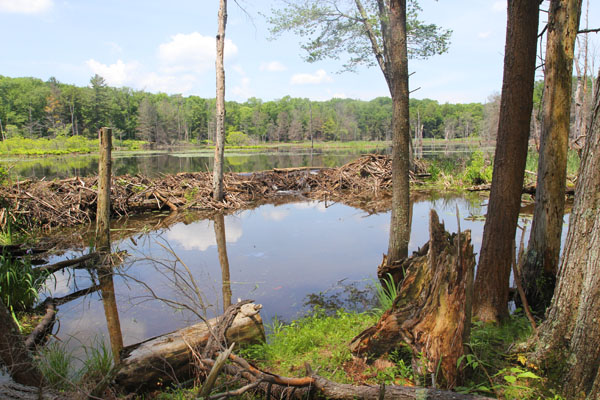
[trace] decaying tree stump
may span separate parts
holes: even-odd
[[[262,306],[255,304],[244,304],[232,321],[222,324],[222,318],[216,318],[187,327],[174,332],[150,339],[140,343],[124,347],[121,353],[121,362],[119,371],[116,377],[116,383],[130,391],[136,391],[140,389],[156,389],[171,382],[189,379],[194,374],[194,357],[200,358],[200,350],[205,347],[212,347],[209,342],[213,342],[210,335],[224,336],[228,343],[247,344],[264,340],[264,331],[259,311]]]
[[[423,250],[401,263],[406,269],[399,292],[392,308],[384,313],[377,325],[367,329],[352,340],[350,347],[354,354],[376,357],[405,343],[411,348],[413,356],[413,365],[418,373],[434,375],[436,387],[451,388],[457,384],[458,376],[457,360],[464,353],[463,344],[468,339],[471,313],[472,282],[475,260],[470,239],[470,230],[457,234],[450,234],[445,231],[444,224],[440,223],[436,213],[433,209],[430,213],[430,238],[425,255]]]

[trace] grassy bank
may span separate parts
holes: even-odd
[[[54,138],[44,138],[32,139],[20,137],[15,137],[0,141],[0,155],[7,156],[28,156],[51,155],[60,155],[78,153],[89,153],[98,151],[98,139],[89,139],[82,136],[59,136]],[[114,139],[113,142],[114,149],[131,150],[136,150],[141,149],[146,142],[134,140],[122,140]]]

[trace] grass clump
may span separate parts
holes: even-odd
[[[38,299],[39,293],[43,286],[48,275],[35,272],[28,259],[15,259],[1,253],[0,258],[0,298],[15,318],[15,313],[29,310],[34,306]]]
[[[304,363],[308,362],[313,367],[319,367],[319,374],[327,378],[340,382],[349,382],[348,378],[341,367],[352,358],[348,345],[349,341],[363,330],[377,321],[377,317],[371,313],[353,313],[340,310],[334,315],[328,316],[318,309],[310,314],[289,324],[284,324],[276,318],[271,322],[268,343],[251,346],[244,350],[244,356],[253,359],[262,368],[280,375],[293,376],[305,376]]]

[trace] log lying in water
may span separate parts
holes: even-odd
[[[435,376],[437,387],[452,388],[457,384],[459,372],[456,361],[464,354],[463,343],[468,340],[471,313],[470,309],[473,273],[475,260],[470,239],[470,231],[452,235],[445,231],[443,223],[439,223],[437,215],[433,209],[430,214],[430,241],[424,249],[403,263],[407,268],[397,296],[391,309],[385,312],[377,324],[367,329],[351,341],[350,348],[356,354],[381,355],[397,347],[403,342],[410,346],[413,354],[413,363],[420,375],[431,374]]]
[[[131,392],[141,389],[155,389],[171,382],[189,379],[192,375],[194,368],[192,349],[199,353],[207,344],[210,334],[207,322],[211,330],[216,329],[220,319],[215,318],[208,321],[196,324],[165,335],[149,339],[143,342],[125,347],[122,352],[120,369],[116,377],[116,382]],[[247,344],[254,343],[264,340],[264,330],[259,312],[261,306],[256,304],[246,304],[242,308],[225,334],[228,343]]]

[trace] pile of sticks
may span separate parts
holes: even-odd
[[[283,194],[295,194],[309,199],[339,202],[371,212],[379,212],[389,208],[392,179],[390,157],[383,155],[367,155],[341,167],[316,169],[304,168],[277,169],[249,174],[227,173],[224,178],[226,196],[223,202],[217,202],[212,199],[211,175],[207,172],[186,173],[150,178],[141,175],[113,177],[111,185],[111,215],[115,217],[135,215],[146,211],[163,210],[177,211],[186,210],[207,210],[217,211],[243,209],[272,200]],[[86,178],[74,177],[68,179],[48,181],[42,180],[24,180],[0,187],[0,198],[4,199],[0,213],[0,228],[5,229],[8,223],[26,230],[36,229],[49,230],[53,228],[90,223],[95,220],[97,197],[97,177]]]

